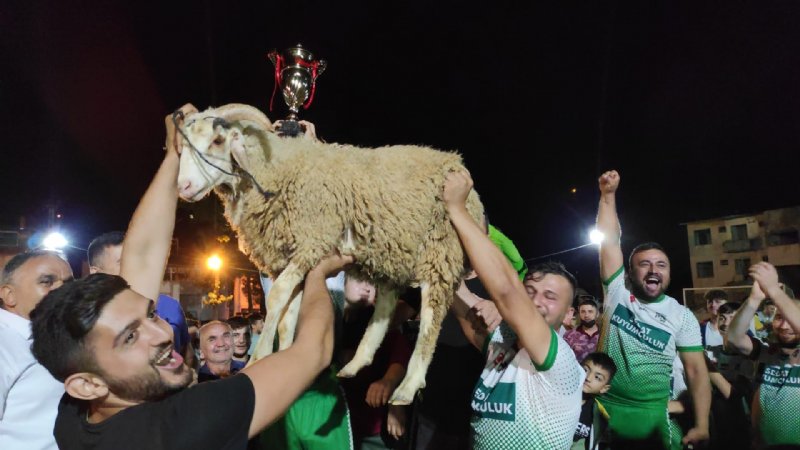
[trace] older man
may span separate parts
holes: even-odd
[[[17,255],[10,260],[3,269],[0,285],[0,448],[5,450],[58,449],[52,433],[59,401],[64,392],[64,386],[52,377],[34,358],[30,349],[31,344],[30,313],[48,292],[61,286],[63,282],[72,278],[72,269],[57,253],[46,251],[32,251]]]
[[[245,367],[246,363],[233,359],[234,354],[233,333],[231,326],[227,323],[219,321],[212,321],[202,326],[199,331],[200,357],[204,359],[204,363],[198,370],[198,382],[202,382],[224,378],[237,373]]]

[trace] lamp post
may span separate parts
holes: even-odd
[[[220,293],[220,271],[223,265],[223,260],[216,254],[212,254],[206,261],[206,265],[214,274],[214,281],[213,290],[207,294],[207,300],[204,301],[205,304],[215,306],[220,305],[232,299],[233,295],[224,295]]]

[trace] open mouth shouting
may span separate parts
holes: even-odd
[[[662,277],[658,274],[648,274],[644,279],[643,285],[646,292],[649,296],[655,296],[661,293],[662,287]]]

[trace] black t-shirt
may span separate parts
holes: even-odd
[[[160,401],[147,403],[128,408],[98,424],[91,424],[86,421],[87,404],[65,394],[60,403],[54,431],[57,443],[61,450],[87,450],[91,449],[172,450],[188,449],[193,450],[241,450],[247,448],[248,432],[254,411],[255,395],[252,383],[247,375],[239,374],[225,379],[195,385]]]
[[[589,446],[588,442],[591,432],[593,421],[593,416],[594,400],[592,397],[588,397],[582,406],[578,424],[577,424],[573,439],[573,442],[583,439],[587,440],[586,446],[587,450]]]

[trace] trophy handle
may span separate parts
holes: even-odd
[[[325,60],[318,60],[317,65],[317,77],[322,74],[325,70],[327,66],[327,61]]]

